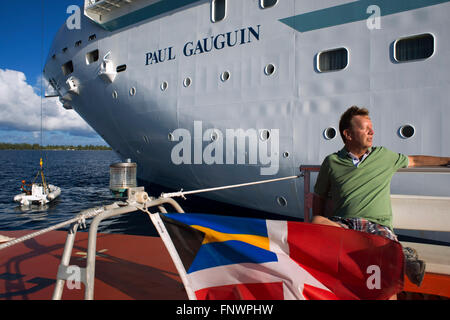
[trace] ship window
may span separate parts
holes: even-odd
[[[86,54],[86,62],[88,65],[94,62],[98,61],[99,57],[99,50],[95,50]]]
[[[211,0],[211,18],[212,22],[218,22],[224,19],[226,15],[226,0]]]
[[[411,61],[416,60],[429,58],[434,52],[434,39],[433,35],[429,34],[423,34],[396,40],[394,47],[394,56],[396,61],[401,62]]]
[[[337,133],[335,128],[331,127],[328,127],[328,128],[324,130],[323,135],[326,140],[331,140],[335,138]]]
[[[261,8],[265,9],[268,8],[275,6],[277,4],[278,0],[260,0],[260,4]]]
[[[260,139],[263,141],[267,141],[270,137],[270,131],[266,129],[264,129],[260,131]]]
[[[398,132],[401,138],[406,139],[413,137],[415,133],[415,129],[412,125],[406,124],[408,125],[402,125],[404,126],[400,127]]]
[[[186,77],[183,82],[184,87],[188,87],[190,86],[192,82],[191,78],[187,77]]]
[[[277,201],[278,205],[282,207],[286,207],[287,205],[287,201],[284,197],[280,196],[278,198],[277,196]]]
[[[69,75],[69,74],[73,73],[74,69],[72,61],[70,61],[66,62],[66,63],[62,65],[62,71],[65,76]]]
[[[325,51],[319,53],[317,59],[317,68],[319,72],[325,72],[341,70],[345,68],[348,64],[348,53],[347,49],[343,48],[336,49]]]
[[[90,40],[88,41],[92,41],[96,39],[96,34],[91,34],[93,35],[90,35],[88,39]]]
[[[121,65],[116,68],[116,70],[118,73],[121,72],[125,71],[127,67],[125,63],[124,65]]]
[[[80,40],[75,43],[75,47],[79,47],[82,43],[82,41]]]
[[[267,65],[264,69],[264,73],[268,76],[272,75],[275,71],[275,69],[276,69],[274,65],[270,63],[270,64]]]
[[[224,71],[220,76],[221,81],[224,82],[228,80],[229,80],[230,76],[230,73],[228,71]]]

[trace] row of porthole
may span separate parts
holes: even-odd
[[[408,139],[414,136],[415,132],[415,130],[414,126],[408,124],[401,126],[398,130],[398,134],[401,138],[406,139]],[[333,127],[329,127],[324,130],[323,135],[326,140],[331,140],[335,138],[337,134],[337,130]]]
[[[264,73],[268,76],[272,75],[275,71],[276,69],[274,65],[272,64],[268,64],[264,69]],[[228,81],[230,79],[231,75],[229,71],[225,71],[220,75],[220,79],[223,83],[224,82]],[[187,88],[188,87],[192,84],[192,80],[190,77],[186,77],[183,81],[183,86]],[[163,81],[160,86],[161,91],[165,91],[167,90],[169,85],[167,81]],[[129,92],[130,96],[134,96],[136,93],[136,88],[132,87]],[[118,99],[118,95],[117,91],[113,91],[112,95],[114,99]]]
[[[409,124],[407,124],[402,126],[398,129],[398,133],[400,137],[404,139],[408,139],[414,136],[415,132],[415,127]],[[334,139],[337,135],[337,130],[333,127],[328,127],[323,131],[323,135],[326,140],[330,140]],[[264,141],[269,139],[270,135],[270,130],[264,129],[261,133],[261,139]],[[161,90],[167,90],[168,84],[166,81],[161,84]],[[136,93],[136,88],[132,87],[129,92],[130,96],[134,96]],[[113,94],[113,98],[116,99],[118,98],[118,93],[114,89]],[[215,134],[215,132],[211,135],[212,142],[213,141],[217,140],[217,135],[215,135],[216,138],[213,138],[213,134]],[[173,141],[173,135],[171,140],[171,134],[169,134],[169,141]],[[284,156],[287,157],[289,156]]]
[[[267,141],[270,137],[270,130],[266,129],[264,129],[260,131],[260,137],[261,141]],[[217,140],[219,136],[216,131],[213,130],[213,131],[210,136],[212,142]],[[174,141],[175,138],[174,137],[172,133],[169,133],[168,136],[168,140],[170,141]],[[144,139],[145,141],[145,136]]]
[[[268,76],[272,75],[275,71],[276,67],[272,64],[268,64],[264,69],[264,73]],[[225,71],[221,73],[220,78],[221,81],[224,82],[228,81],[230,79],[231,75],[229,71]],[[192,79],[190,77],[186,77],[183,82],[183,86],[185,87],[189,87],[192,83]],[[162,91],[165,91],[168,87],[168,82],[164,81],[161,85],[160,87]]]

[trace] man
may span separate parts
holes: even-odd
[[[374,132],[368,109],[352,106],[342,115],[339,125],[339,130],[345,146],[342,150],[326,157],[322,164],[314,190],[313,217],[312,223],[342,227],[384,236],[395,241],[399,241],[393,232],[392,217],[392,211],[390,199],[390,184],[393,174],[400,168],[408,167],[450,165],[450,157],[416,156],[408,156],[393,152],[383,147],[372,147]],[[425,263],[418,259],[416,251],[410,248],[403,248],[406,264],[406,274],[411,281],[419,286],[424,278]],[[333,217],[325,217],[326,202],[330,192],[334,207]]]

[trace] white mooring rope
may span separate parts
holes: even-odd
[[[15,239],[6,243],[0,244],[0,250],[4,249],[23,242],[39,236],[49,232],[55,230],[62,228],[77,222],[81,224],[83,223],[85,219],[94,217],[104,211],[104,207],[98,208],[89,209],[85,211],[81,214],[76,217],[69,220],[41,230]]]
[[[280,178],[266,180],[246,183],[226,186],[218,187],[203,189],[196,190],[184,192],[183,190],[178,191],[180,192],[168,193],[163,193],[161,194],[161,198],[166,198],[181,197],[185,199],[185,195],[201,193],[215,191],[228,189],[246,186],[256,185],[261,184],[280,181],[292,179],[295,179],[300,177],[303,175],[298,175],[300,176],[292,176]]]

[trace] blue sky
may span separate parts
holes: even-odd
[[[41,107],[40,90],[40,78],[46,58],[54,37],[59,29],[71,15],[67,13],[67,8],[71,5],[76,5],[83,9],[84,0],[31,0],[11,1],[1,0],[0,5],[0,37],[1,41],[0,58],[0,142],[15,142],[40,143],[41,139],[40,132],[41,119],[40,114]],[[106,143],[72,110],[67,111],[62,108],[57,99],[44,99],[43,106],[43,144],[68,144],[79,145],[92,144],[97,145]]]

